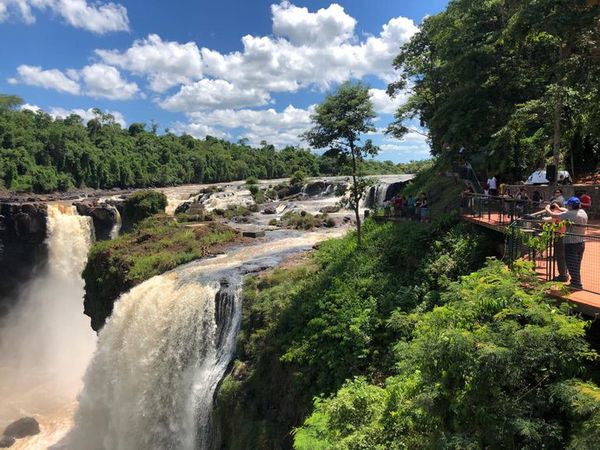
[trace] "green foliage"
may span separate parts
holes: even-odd
[[[136,192],[127,198],[124,204],[124,215],[125,219],[130,226],[134,225],[143,220],[155,214],[163,213],[167,205],[167,199],[164,193],[151,190],[145,190]]]
[[[586,362],[596,357],[584,340],[585,322],[567,315],[546,298],[542,287],[536,286],[529,270],[512,272],[498,261],[491,261],[486,267],[449,285],[442,298],[443,304],[426,313],[413,316],[412,336],[396,341],[397,374],[388,379],[382,392],[378,392],[376,403],[363,402],[360,409],[354,412],[354,417],[367,417],[365,421],[350,421],[350,428],[338,420],[337,413],[338,404],[364,397],[367,384],[349,384],[333,398],[316,402],[315,411],[296,436],[318,436],[321,442],[331,443],[330,448],[348,449],[371,448],[563,448],[572,439],[585,439],[585,434],[578,431],[571,438],[569,432],[578,428],[577,421],[564,412],[570,410],[584,418],[590,427],[597,420],[598,402],[597,387],[588,384],[584,390],[579,383],[577,392],[565,390],[565,383],[586,373]],[[300,439],[295,447],[304,448]]]
[[[257,177],[253,176],[249,176],[251,177],[246,178],[246,184],[249,185],[255,185],[259,182],[258,181]]]
[[[441,285],[447,286],[460,275],[480,266],[489,251],[486,239],[451,220],[442,226],[458,227],[450,233],[441,229],[439,224],[424,226],[408,223],[390,223],[378,225],[370,221],[365,222],[363,247],[359,250],[354,236],[323,242],[311,260],[290,269],[279,269],[265,276],[249,278],[245,282],[242,324],[238,342],[238,364],[243,364],[246,372],[238,375],[239,382],[235,396],[217,397],[217,410],[227,416],[222,422],[226,427],[236,423],[236,430],[223,430],[222,435],[229,436],[225,448],[286,448],[291,446],[290,428],[300,425],[310,408],[314,395],[334,393],[349,379],[358,376],[370,380],[382,380],[396,369],[395,343],[400,339],[411,337],[415,321],[412,314],[429,310],[441,301],[435,290]],[[253,433],[266,441],[257,442],[250,437]]]
[[[179,223],[172,218],[162,216],[148,218],[139,223],[132,232],[123,234],[114,240],[97,242],[91,248],[86,266],[82,274],[86,290],[84,302],[86,314],[92,316],[92,327],[98,330],[112,311],[112,305],[119,295],[145,280],[183,264],[207,255],[217,246],[233,241],[238,235],[234,230],[224,225],[213,222],[191,227]]]
[[[367,86],[361,83],[346,82],[339,87],[335,93],[328,95],[322,103],[316,106],[315,112],[311,117],[314,127],[302,135],[305,139],[314,149],[321,149],[326,148],[325,156],[335,159],[341,165],[349,164],[353,180],[348,206],[354,210],[357,230],[357,242],[361,246],[361,221],[359,212],[360,202],[368,185],[368,180],[361,176],[361,163],[366,157],[376,155],[379,149],[373,145],[371,140],[367,139],[361,147],[360,143],[361,135],[376,131],[372,120],[376,117]]]
[[[585,0],[562,1],[544,0],[500,1],[452,0],[444,12],[427,17],[409,42],[403,45],[393,64],[402,76],[387,89],[390,94],[400,94],[409,85],[412,93],[407,103],[399,109],[388,131],[398,137],[410,132],[409,119],[419,118],[421,126],[427,128],[434,156],[441,155],[455,159],[459,148],[464,147],[475,168],[482,172],[491,168],[505,179],[513,181],[523,180],[533,169],[548,161],[551,154],[556,124],[560,125],[558,142],[565,165],[573,157],[575,170],[593,170],[600,161],[600,110],[597,105],[600,94],[600,74],[597,50],[600,46],[600,7],[588,7]]]
[[[297,184],[304,184],[306,180],[307,176],[305,172],[302,170],[297,170],[292,176],[290,180],[290,184],[292,185]]]
[[[122,129],[113,116],[96,109],[94,118],[84,125],[82,118],[76,115],[55,119],[43,111],[17,110],[23,100],[14,96],[0,95],[0,184],[9,190],[45,192],[74,188],[137,188],[166,186],[191,183],[211,183],[247,179],[255,184],[258,179],[289,177],[301,170],[310,176],[342,174],[341,168],[304,149],[289,146],[279,150],[265,143],[257,149],[243,144],[236,144],[210,137],[200,140],[187,135],[177,136],[171,133],[159,135],[141,123],[132,123],[128,129]],[[372,171],[379,173],[395,173],[402,170],[401,166],[372,161]]]

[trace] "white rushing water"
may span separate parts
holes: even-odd
[[[211,420],[214,393],[233,356],[235,340],[241,317],[241,300],[238,293],[243,273],[273,266],[290,253],[306,249],[331,234],[313,233],[302,236],[298,233],[274,235],[268,246],[263,243],[240,248],[220,257],[192,263],[146,281],[122,296],[115,305],[113,313],[100,333],[97,350],[87,372],[73,431],[63,442],[65,448],[72,450],[207,449],[213,445]]]
[[[115,239],[119,236],[122,226],[122,219],[121,215],[119,211],[116,207],[112,207],[114,208],[115,218],[115,222],[111,230],[110,235],[110,239]]]
[[[34,416],[40,423],[41,431],[39,435],[17,441],[13,448],[43,449],[52,444],[68,431],[76,404],[76,396],[82,387],[81,380],[95,347],[95,335],[89,325],[89,321],[83,314],[83,302],[84,284],[80,274],[86,262],[88,250],[93,240],[93,230],[91,218],[78,216],[73,206],[49,205],[47,227],[48,265],[28,284],[22,288],[17,306],[7,315],[0,328],[0,428],[25,415]]]

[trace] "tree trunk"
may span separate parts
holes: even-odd
[[[554,186],[558,184],[558,172],[560,169],[559,165],[560,159],[560,135],[561,137],[560,123],[562,112],[562,101],[558,100],[555,106],[554,117],[554,126],[553,149],[553,163],[556,169],[556,176],[553,182]]]
[[[352,194],[354,198],[353,202],[356,221],[357,233],[357,244],[360,248],[362,244],[362,237],[361,222],[359,208],[360,207],[359,203],[360,197],[357,184],[357,169],[356,158],[353,144],[351,144],[352,164],[352,173],[353,183]]]

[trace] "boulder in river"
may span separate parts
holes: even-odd
[[[36,419],[32,417],[24,417],[8,425],[4,431],[4,436],[12,437],[13,438],[18,439],[37,434],[41,431],[40,430],[39,425]]]
[[[8,436],[4,436],[0,437],[0,448],[7,448],[12,446],[15,442],[15,438]]]

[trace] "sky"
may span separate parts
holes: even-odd
[[[377,116],[375,124],[378,130],[369,137],[382,149],[377,159],[404,162],[428,157],[429,148],[423,134],[412,132],[400,141],[382,133],[393,117],[393,112],[408,97],[409,91],[390,99],[385,92],[387,84],[397,78],[391,64],[401,45],[416,33],[423,17],[443,11],[447,0],[348,0],[332,3],[328,1],[198,0],[136,0],[116,2],[77,0],[0,0],[0,93],[17,94],[25,100],[25,108],[36,110],[40,108],[56,117],[65,117],[74,112],[87,120],[93,117],[92,107],[110,113],[124,126],[137,122],[158,124],[160,132],[187,133],[200,138],[209,135],[233,141],[246,138],[253,146],[265,141],[279,148],[288,145],[308,146],[298,136],[310,127],[310,116],[314,107],[345,80],[361,80],[368,84]]]

